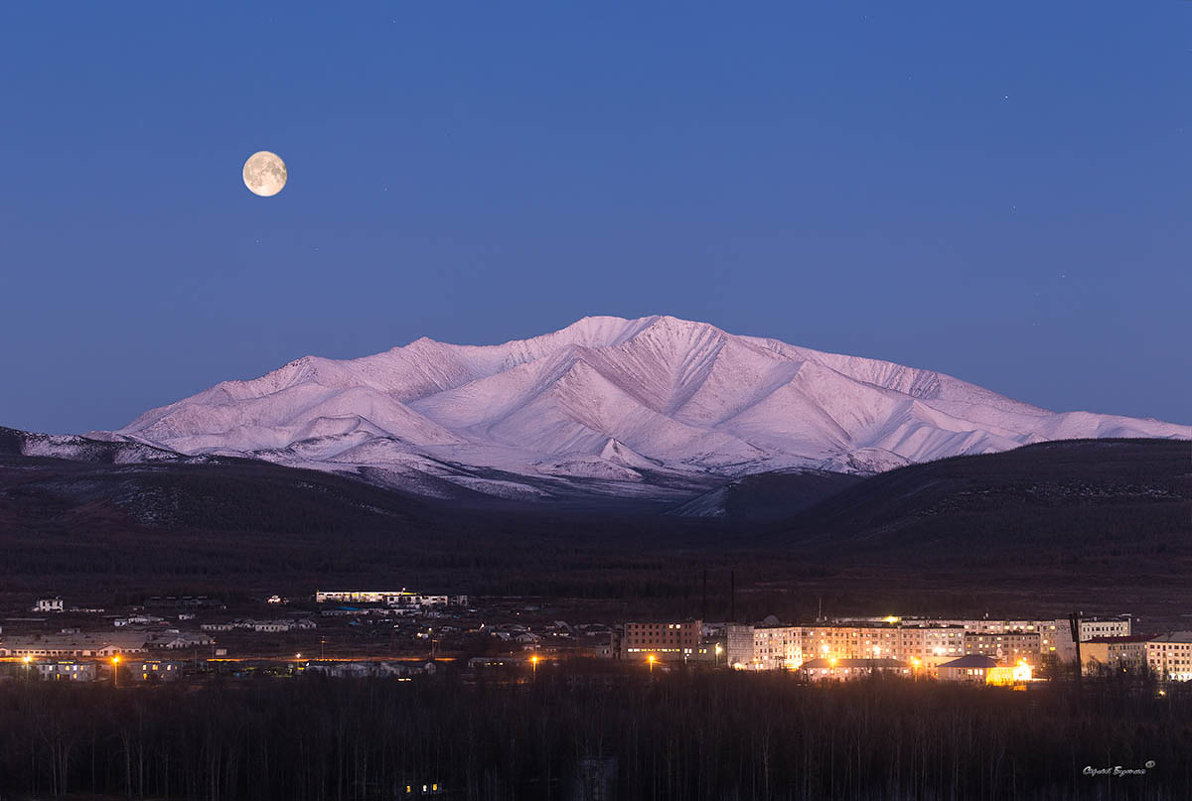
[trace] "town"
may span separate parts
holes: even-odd
[[[275,595],[231,603],[204,596],[152,596],[116,609],[68,605],[62,597],[43,597],[8,613],[0,630],[0,680],[108,681],[117,686],[202,679],[212,676],[292,676],[309,671],[333,677],[384,676],[403,678],[448,668],[516,678],[547,668],[583,663],[650,672],[679,670],[786,671],[807,682],[846,681],[874,675],[1023,687],[1074,672],[1077,663],[1085,675],[1121,670],[1147,672],[1163,683],[1192,681],[1192,631],[1139,631],[1131,615],[1029,619],[948,619],[898,616],[838,618],[787,624],[772,616],[751,624],[686,620],[565,621],[542,599],[423,594],[406,590],[318,590],[301,600]]]

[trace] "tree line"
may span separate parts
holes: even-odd
[[[0,793],[3,797],[96,796],[147,799],[343,801],[421,797],[421,793],[459,799],[912,799],[1187,799],[1192,792],[1192,691],[1177,685],[1160,690],[1148,676],[1113,674],[1025,691],[882,678],[825,686],[800,685],[791,675],[589,671],[543,665],[534,673],[493,680],[448,670],[414,681],[315,677],[133,688],[13,680],[0,685]],[[1139,768],[1154,763],[1144,776],[1087,776],[1084,768]]]

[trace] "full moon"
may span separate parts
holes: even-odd
[[[280,192],[287,182],[287,171],[284,161],[277,155],[269,151],[258,151],[249,157],[243,167],[242,175],[245,186],[253,193],[262,197],[271,197]]]

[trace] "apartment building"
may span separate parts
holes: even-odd
[[[964,635],[964,645],[965,653],[992,657],[999,662],[1014,663],[1024,660],[1033,665],[1038,665],[1041,654],[1041,635],[1037,632],[1010,631],[1003,633],[969,633]]]
[[[1146,643],[1146,660],[1150,669],[1162,679],[1174,681],[1192,681],[1192,631],[1179,631],[1151,638]]]
[[[628,622],[624,624],[621,642],[621,657],[627,659],[647,659],[651,657],[659,661],[692,661],[696,656],[702,640],[703,626],[701,620],[678,622]]]
[[[1048,653],[1062,659],[1075,658],[1068,620],[905,619],[891,618],[840,622],[825,622],[803,626],[762,625],[756,626],[732,624],[726,630],[728,664],[739,669],[763,670],[794,669],[813,659],[896,659],[917,667],[930,669],[966,655],[988,656],[998,662],[1015,663],[1024,660],[1036,668]]]
[[[1124,637],[1098,637],[1081,643],[1082,669],[1085,674],[1094,673],[1106,667],[1112,668],[1125,667],[1138,667],[1147,663],[1147,641],[1152,638],[1148,635],[1133,635]]]
[[[1127,615],[1114,617],[1081,619],[1079,629],[1081,642],[1104,637],[1127,637],[1131,635],[1131,617]]]

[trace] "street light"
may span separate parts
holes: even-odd
[[[537,654],[531,656],[530,660],[532,667],[532,673],[536,678],[536,671],[540,658]]]
[[[117,654],[116,656],[113,656],[111,661],[113,666],[113,681],[114,687],[118,687],[118,669],[120,658]]]
[[[32,660],[32,657],[28,655],[24,655],[23,660],[25,669],[25,673],[26,681],[28,682],[30,675],[30,664]]]
[[[655,662],[657,661],[657,657],[653,654],[648,654],[647,660],[649,668],[649,672],[652,674]]]

